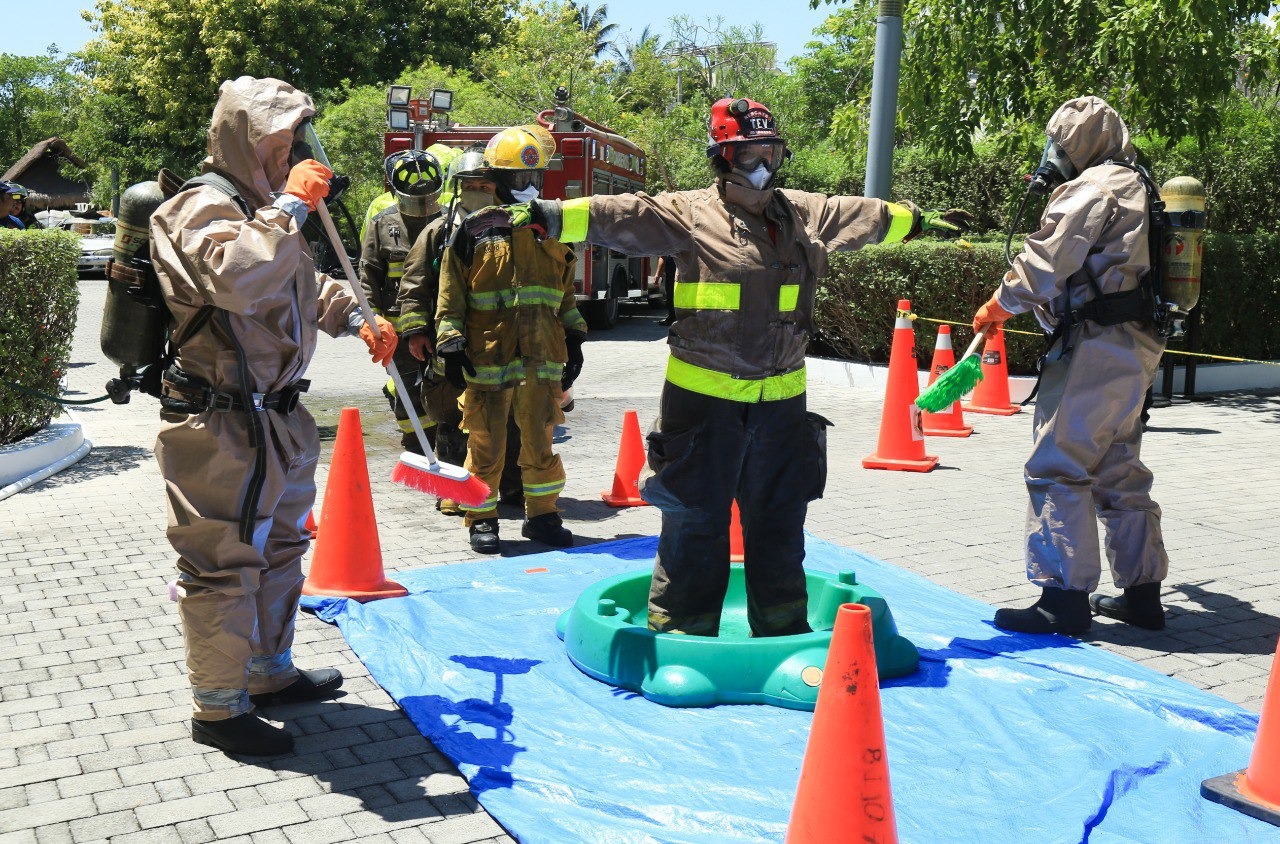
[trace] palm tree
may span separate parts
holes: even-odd
[[[594,48],[594,56],[598,58],[606,52],[614,48],[614,43],[610,37],[617,31],[618,25],[614,23],[606,23],[608,13],[607,4],[602,3],[592,10],[587,2],[579,5],[571,0],[568,5],[575,13],[582,31],[592,36],[596,41]]]
[[[619,75],[625,77],[634,71],[634,58],[639,51],[649,49],[655,52],[662,52],[661,37],[652,31],[650,25],[646,25],[634,41],[628,41],[625,45],[625,50],[618,47],[616,42],[612,43],[610,49],[616,58]]]

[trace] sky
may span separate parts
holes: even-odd
[[[635,37],[648,24],[654,32],[669,34],[668,20],[675,15],[685,15],[702,26],[722,15],[726,26],[761,23],[767,40],[777,43],[779,64],[803,52],[805,43],[811,39],[811,31],[820,24],[833,7],[823,5],[817,10],[810,9],[807,0],[740,0],[731,7],[732,15],[726,13],[726,4],[712,0],[613,0],[607,3],[609,20]],[[5,45],[0,51],[20,55],[39,55],[51,44],[56,44],[65,53],[80,49],[94,34],[87,23],[80,19],[79,10],[93,7],[91,0],[38,0],[39,12],[32,14],[30,0],[0,0],[0,16],[6,36]],[[591,1],[590,8],[601,5]]]

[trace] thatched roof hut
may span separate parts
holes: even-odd
[[[65,161],[78,168],[86,168],[86,162],[73,153],[61,138],[53,137],[37,143],[16,163],[0,176],[1,180],[20,183],[29,191],[27,207],[30,212],[53,209],[74,209],[78,203],[92,203],[91,186],[83,180],[68,179],[60,173],[60,163]]]

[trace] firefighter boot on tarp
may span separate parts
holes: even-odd
[[[1124,588],[1122,596],[1112,597],[1095,594],[1090,596],[1089,603],[1095,613],[1149,630],[1162,630],[1165,626],[1164,612],[1160,600],[1161,583],[1155,582],[1135,585]]]
[[[999,628],[1010,631],[1036,634],[1059,633],[1071,635],[1085,632],[1090,629],[1092,620],[1088,593],[1076,590],[1068,590],[1045,587],[1038,602],[1027,608],[1019,610],[1001,609],[995,613],[994,624]]]
[[[196,743],[217,748],[229,753],[252,756],[274,756],[292,752],[294,741],[292,735],[285,729],[273,726],[253,713],[249,712],[229,719],[213,721],[191,720],[191,737]]]

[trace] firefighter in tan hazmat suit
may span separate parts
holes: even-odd
[[[1029,497],[1026,552],[1027,578],[1043,589],[1040,599],[1028,609],[999,609],[994,624],[1006,630],[1036,633],[1082,633],[1091,627],[1090,603],[1097,612],[1152,630],[1165,626],[1159,587],[1169,568],[1160,525],[1160,508],[1150,497],[1153,475],[1140,459],[1142,401],[1153,381],[1164,343],[1149,322],[1127,318],[1102,298],[1136,290],[1150,267],[1148,198],[1133,165],[1136,158],[1125,123],[1109,105],[1097,97],[1082,97],[1063,104],[1048,121],[1046,152],[1038,171],[1056,185],[1040,222],[994,295],[974,317],[974,331],[990,331],[1013,315],[1030,310],[1055,338],[1045,359],[1035,409],[1033,451],[1024,468]],[[1101,576],[1097,519],[1106,526],[1105,544],[1114,582],[1125,593],[1119,598],[1091,596]]]
[[[332,172],[314,157],[324,157],[309,123],[314,111],[311,99],[283,81],[245,77],[223,83],[211,121],[209,147],[198,186],[186,188],[160,206],[151,219],[152,257],[174,321],[175,364],[165,373],[161,431],[155,449],[169,497],[169,539],[179,555],[179,604],[194,702],[192,739],[234,753],[271,756],[292,749],[291,734],[258,717],[253,706],[330,697],[343,681],[336,669],[310,671],[294,667],[290,653],[302,581],[301,560],[309,541],[304,524],[315,498],[314,474],[319,453],[317,424],[297,399],[308,383],[302,378],[315,349],[318,328],[333,336],[360,333],[377,362],[389,363],[395,347],[395,330],[379,317],[377,335],[364,326],[354,299],[342,285],[316,272],[299,226],[328,192]]]

